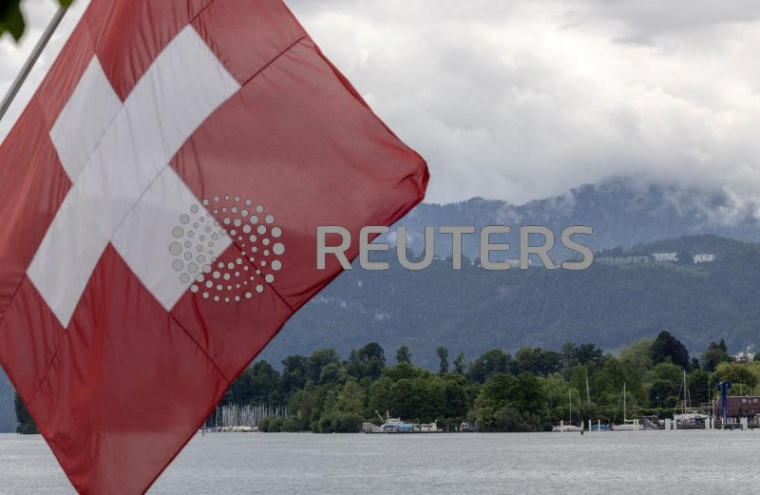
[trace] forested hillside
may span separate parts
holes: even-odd
[[[412,273],[394,264],[388,272],[368,272],[358,269],[347,272],[296,315],[262,356],[275,363],[292,353],[308,354],[318,348],[333,347],[343,354],[372,340],[389,349],[407,344],[419,358],[417,363],[431,370],[435,365],[435,348],[442,345],[474,357],[495,346],[512,352],[525,345],[556,349],[568,341],[590,341],[609,351],[641,338],[654,338],[663,328],[674,332],[691,348],[704,348],[711,340],[723,338],[732,343],[732,353],[758,342],[760,335],[760,246],[706,235],[635,246],[630,253],[678,252],[682,261],[614,266],[598,264],[582,272],[533,268],[526,271],[490,272],[466,262],[462,271],[452,271],[450,260],[438,260],[427,270]],[[715,262],[693,265],[689,256],[705,252],[715,254]],[[620,256],[630,252],[618,250],[605,252],[598,256]]]

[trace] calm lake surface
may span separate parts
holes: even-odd
[[[196,437],[148,493],[153,495],[224,494],[292,495],[297,494],[360,495],[409,494],[421,495],[458,494],[621,494],[626,495],[707,493],[711,494],[754,493],[760,485],[760,432],[647,431],[629,432],[518,434],[339,435],[289,434],[210,434]],[[0,434],[0,493],[26,495],[74,493],[42,438]]]

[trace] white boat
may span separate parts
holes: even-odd
[[[384,423],[379,427],[383,433],[412,433],[414,430],[414,425],[412,424],[403,422],[400,418],[390,418],[389,412],[386,413],[386,418],[384,418],[376,411],[376,413]]]
[[[585,430],[581,427],[576,425],[571,424],[567,424],[561,423],[561,424],[552,428],[552,432],[580,432]]]
[[[645,428],[640,424],[639,420],[625,420],[624,424],[613,425],[612,430],[615,431],[641,431]]]
[[[437,422],[435,421],[432,423],[427,424],[415,425],[415,431],[417,431],[417,430],[417,426],[419,426],[419,430],[418,430],[421,433],[436,433],[440,431],[437,426]]]
[[[674,414],[673,420],[676,421],[678,429],[704,429],[707,423],[710,421],[711,417],[707,415],[697,412],[688,412],[688,411],[681,414]]]

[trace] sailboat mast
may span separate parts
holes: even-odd
[[[569,400],[570,418],[570,424],[572,424],[572,404],[571,389],[569,389],[568,392]]]
[[[627,420],[627,414],[626,395],[626,383],[624,383],[623,395],[624,413],[624,424]]]

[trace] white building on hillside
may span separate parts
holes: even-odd
[[[696,264],[703,263],[707,263],[714,262],[716,259],[716,255],[707,253],[700,253],[702,254],[697,254],[693,256],[693,262]]]
[[[674,262],[678,261],[678,253],[653,253],[652,255],[657,262]]]

